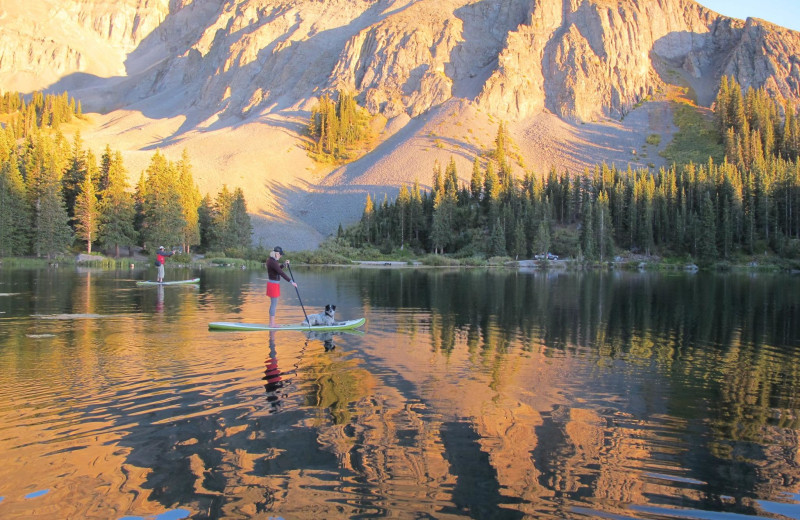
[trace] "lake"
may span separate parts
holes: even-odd
[[[533,271],[498,269],[292,267],[299,290],[283,282],[277,322],[299,322],[308,314],[335,303],[337,320],[366,317],[365,327],[353,333],[209,332],[211,321],[267,322],[266,271],[216,269],[167,271],[167,281],[200,276],[197,286],[139,287],[135,281],[154,277],[154,271],[107,271],[87,269],[0,270],[0,518],[176,519],[181,518],[534,518],[695,519],[800,518],[800,275]]]

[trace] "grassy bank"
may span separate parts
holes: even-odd
[[[671,103],[673,112],[673,121],[678,128],[671,141],[661,154],[666,159],[671,163],[681,165],[690,163],[699,164],[707,164],[710,156],[716,164],[720,164],[724,156],[724,148],[719,139],[719,134],[715,127],[713,112],[709,109],[697,106],[689,89],[685,87],[672,87],[669,91],[668,97]]]

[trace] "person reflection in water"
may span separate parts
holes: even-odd
[[[162,313],[164,309],[164,288],[161,284],[157,286],[156,295],[157,297],[155,309],[157,313]]]
[[[267,395],[267,400],[270,404],[272,413],[280,410],[281,400],[284,395],[282,391],[284,384],[282,373],[278,365],[277,353],[275,342],[275,331],[269,331],[269,356],[266,361],[265,366],[265,376],[263,379],[265,382],[265,388]]]

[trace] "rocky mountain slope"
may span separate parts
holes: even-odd
[[[96,112],[82,133],[98,149],[108,143],[123,150],[132,175],[136,177],[154,148],[178,155],[184,147],[191,153],[200,187],[213,193],[223,184],[244,186],[256,223],[258,238],[268,244],[287,236],[298,237],[290,247],[311,247],[343,223],[359,217],[366,193],[392,195],[401,183],[428,182],[434,161],[456,157],[462,177],[468,178],[472,159],[489,145],[500,120],[506,121],[519,147],[522,168],[543,172],[551,167],[578,168],[602,161],[637,164],[631,155],[649,133],[670,134],[669,116],[657,99],[667,83],[691,85],[700,104],[710,105],[721,74],[732,74],[744,87],[765,88],[773,96],[796,103],[800,97],[800,34],[753,18],[744,22],[723,17],[690,0],[57,0],[39,0],[31,5],[4,0],[0,2],[0,84],[4,90],[65,89],[81,100],[85,112]],[[378,149],[357,162],[330,173],[310,161],[303,151],[303,127],[316,97],[340,89],[352,90],[371,112],[387,118]],[[652,150],[649,163],[661,164]]]

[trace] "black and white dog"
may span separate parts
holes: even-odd
[[[307,315],[307,319],[303,323],[304,325],[317,326],[329,326],[335,324],[335,318],[334,318],[336,307],[335,305],[327,304],[323,313]]]

